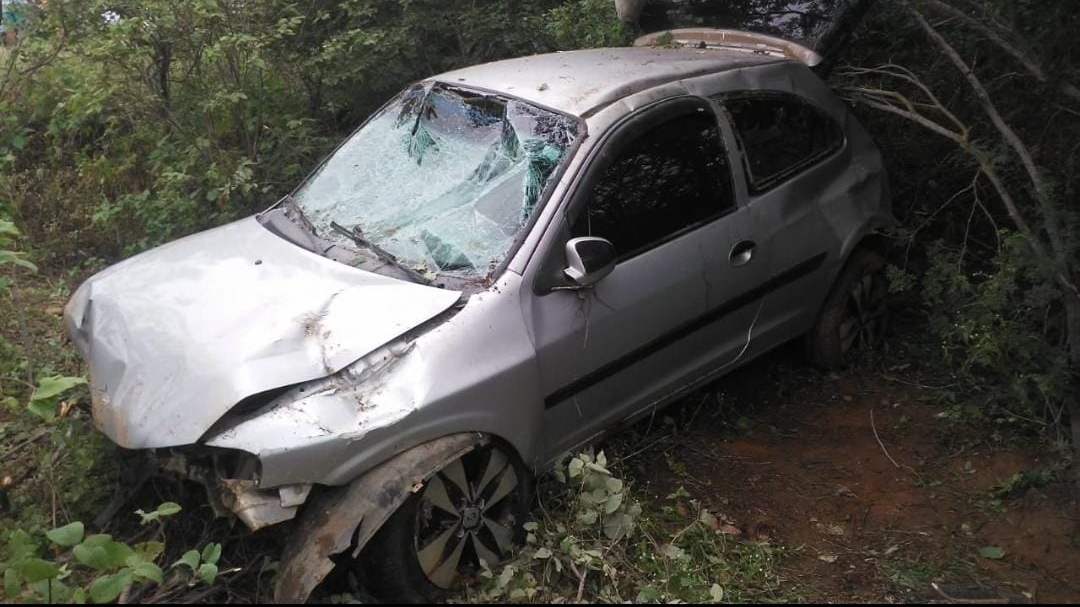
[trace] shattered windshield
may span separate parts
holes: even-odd
[[[424,275],[447,273],[477,277],[485,276],[504,259],[577,135],[578,124],[574,119],[518,100],[446,85],[429,83],[408,89],[356,131],[292,197],[322,237],[338,241],[368,244],[396,257],[398,262]]]

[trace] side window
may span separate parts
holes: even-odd
[[[586,208],[578,216],[572,228],[574,236],[600,236],[612,242],[621,259],[654,246],[680,232],[713,219],[734,206],[730,174],[717,125],[712,113],[700,112],[670,120],[646,132],[623,147],[594,183]]]
[[[773,96],[729,100],[724,103],[731,116],[743,149],[751,193],[759,193],[772,187],[798,171],[839,148],[843,142],[843,133],[830,117],[797,97]]]

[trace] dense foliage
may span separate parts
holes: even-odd
[[[900,227],[895,261],[919,296],[944,361],[957,375],[953,398],[983,402],[984,406],[966,411],[1014,427],[1041,429],[1050,440],[1066,439],[1070,416],[1074,446],[1080,443],[1080,414],[1077,376],[1080,360],[1080,226],[1077,167],[1080,162],[1080,70],[1070,54],[1078,18],[1072,2],[1009,2],[998,0],[880,1],[849,53],[848,60],[861,66],[842,69],[835,83],[859,108],[889,155]]]
[[[292,188],[329,148],[404,83],[452,67],[548,49],[548,38],[537,35],[544,10],[553,3],[480,0],[463,7],[433,0],[272,1],[206,0],[178,3],[162,0],[71,0],[49,3],[33,13],[30,33],[0,56],[0,204],[24,230],[46,265],[72,267],[94,258],[112,259],[264,207]]]

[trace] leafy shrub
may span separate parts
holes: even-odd
[[[545,30],[559,49],[567,50],[572,49],[606,47],[627,45],[632,41],[634,32],[631,27],[619,21],[612,0],[572,0],[548,11],[546,18]]]
[[[50,3],[43,8],[34,33],[11,55],[0,60],[0,86],[0,203],[6,201],[48,265],[81,266],[85,261],[111,260],[265,208],[292,189],[334,143],[405,83],[446,69],[549,48],[546,37],[536,35],[542,13],[555,2],[519,3],[485,0],[464,7],[434,1],[362,0],[349,2],[278,0],[256,3],[228,0],[114,2],[107,0]],[[94,18],[109,11],[113,19]]]
[[[716,602],[772,595],[778,583],[773,569],[775,549],[767,544],[734,542],[727,534],[727,523],[690,498],[693,512],[686,517],[671,506],[654,507],[636,500],[626,483],[612,474],[606,454],[588,450],[570,458],[553,472],[556,484],[546,494],[540,520],[526,524],[527,542],[518,557],[497,572],[485,570],[486,585],[471,600],[489,601],[566,602]],[[689,498],[683,490],[668,499]]]
[[[939,341],[947,362],[953,367],[966,388],[976,391],[987,407],[977,413],[991,419],[1014,422],[1023,420],[1040,427],[1060,420],[1070,372],[1066,351],[1064,319],[1060,304],[1061,295],[1052,275],[1034,261],[1023,238],[1014,233],[1002,232],[1002,251],[979,270],[964,264],[956,247],[940,241],[928,246],[928,256],[931,262],[922,282],[922,291],[932,332]]]
[[[4,595],[6,599],[26,603],[110,603],[137,585],[185,584],[199,582],[213,584],[218,572],[217,562],[221,554],[221,544],[210,542],[201,551],[189,550],[170,567],[178,573],[166,579],[165,571],[158,563],[165,550],[165,544],[154,539],[132,545],[116,540],[109,534],[86,534],[85,524],[78,521],[44,532],[48,545],[21,529],[13,531],[6,540],[6,547],[0,567],[4,572]],[[162,519],[180,512],[179,504],[165,502],[152,512],[137,511],[142,524],[161,523]]]

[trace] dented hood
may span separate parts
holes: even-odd
[[[453,306],[461,293],[396,280],[338,263],[296,246],[264,229],[253,216],[143,253],[93,276],[76,291],[65,311],[65,323],[70,336],[89,362],[95,424],[116,443],[129,448],[153,448],[194,443],[237,402],[256,393],[332,374],[381,345]]]

